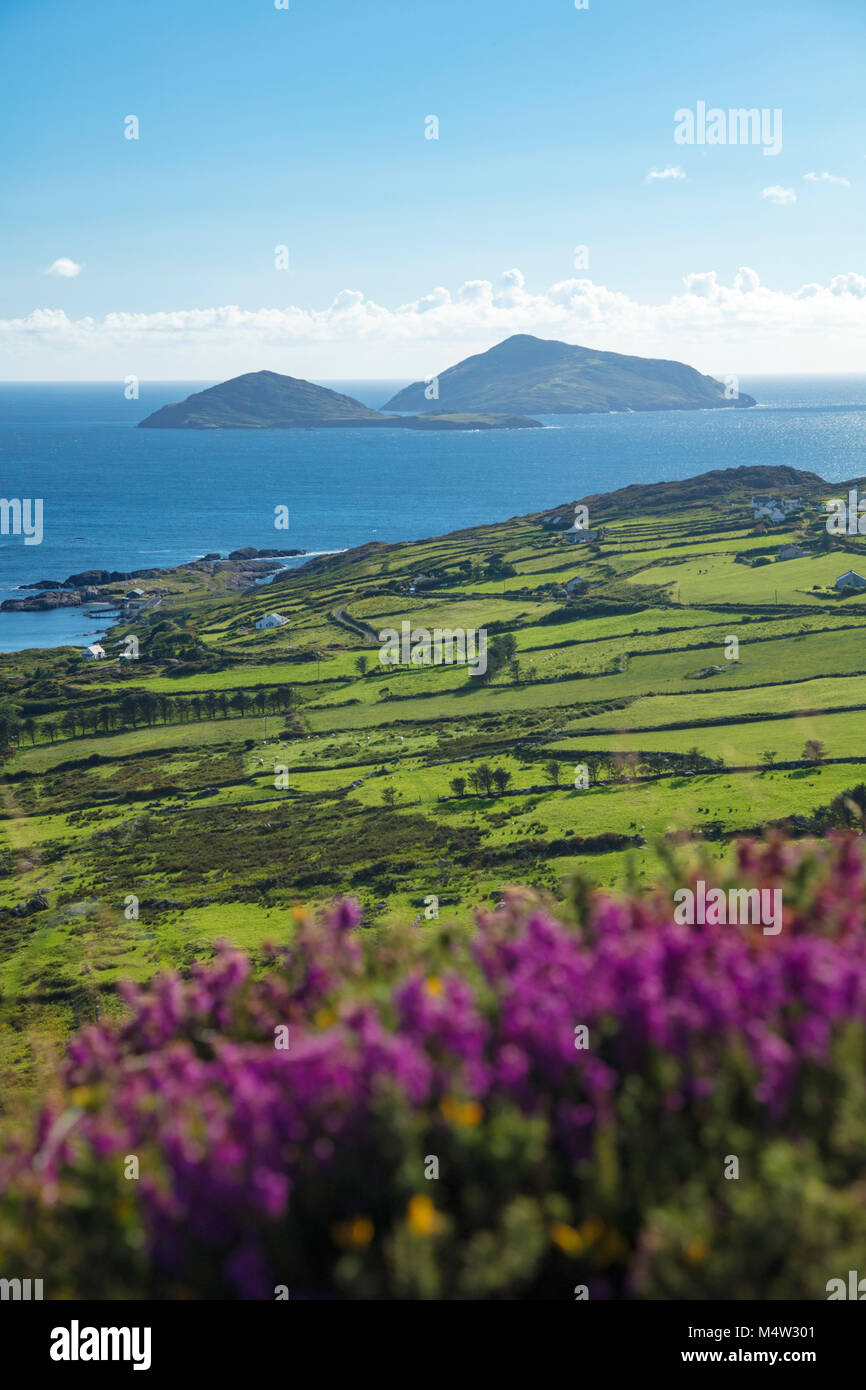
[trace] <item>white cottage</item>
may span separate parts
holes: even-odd
[[[288,620],[279,613],[265,613],[255,624],[255,629],[260,630],[269,629],[279,627],[287,624]]]
[[[859,590],[866,589],[866,578],[853,570],[849,570],[838,577],[835,583],[834,587],[838,589],[854,589]]]

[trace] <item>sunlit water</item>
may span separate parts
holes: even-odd
[[[752,464],[790,464],[835,481],[866,471],[866,377],[742,379],[740,388],[758,398],[758,409],[545,417],[546,430],[415,433],[403,430],[193,431],[136,430],[135,424],[153,410],[209,383],[142,383],[139,401],[126,401],[122,384],[0,384],[0,497],[42,497],[44,505],[43,543],[27,547],[21,537],[0,536],[0,599],[15,596],[17,585],[96,568],[125,570],[178,564],[211,551],[226,551],[245,545],[298,547],[310,551],[339,549],[372,540],[411,540],[542,509],[626,484],[685,478],[710,469]],[[0,614],[0,651],[92,640],[100,626],[81,609],[31,614]],[[378,408],[404,382],[326,382]],[[289,507],[290,531],[274,530],[274,508]]]

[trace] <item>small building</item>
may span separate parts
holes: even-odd
[[[138,587],[134,587],[124,596],[126,601],[134,600],[132,601],[143,599],[145,596],[145,591]]]
[[[271,612],[263,615],[255,624],[256,630],[264,630],[279,627],[287,624],[288,620],[278,613]]]
[[[588,544],[597,541],[600,537],[600,532],[589,528],[582,528],[575,523],[566,532],[566,538],[569,543],[576,544]]]
[[[837,577],[834,587],[837,589],[854,589],[859,590],[866,589],[866,579],[856,571],[850,570]]]
[[[772,499],[765,505],[756,507],[753,512],[753,516],[755,520],[764,519],[774,522],[783,522],[786,518],[786,514]]]
[[[106,656],[106,652],[100,644],[94,643],[85,648],[82,654],[85,660],[91,660],[104,659]]]
[[[576,576],[566,582],[564,586],[566,594],[570,597],[581,587],[584,585],[585,581],[580,576]]]
[[[778,560],[783,561],[809,557],[811,552],[795,544],[791,544],[782,548],[778,553]]]

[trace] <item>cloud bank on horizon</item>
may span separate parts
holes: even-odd
[[[828,284],[808,283],[791,292],[765,286],[754,270],[743,266],[726,286],[713,270],[685,275],[681,292],[658,304],[644,303],[585,278],[564,279],[538,292],[531,291],[518,268],[504,273],[497,282],[470,279],[453,292],[441,287],[396,308],[386,308],[356,290],[343,289],[326,309],[219,307],[143,313],[113,312],[101,318],[70,319],[62,309],[40,308],[21,318],[0,320],[0,373],[13,379],[104,379],[134,373],[143,377],[187,380],[226,377],[265,367],[295,375],[341,378],[429,376],[513,333],[524,332],[636,355],[672,358],[716,374],[726,371],[760,373],[856,370],[866,344],[866,277],[853,271],[832,276]]]

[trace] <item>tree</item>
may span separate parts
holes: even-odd
[[[767,749],[761,755],[762,762],[765,768],[768,769],[772,767],[776,760],[777,750]]]
[[[492,790],[494,778],[493,770],[488,763],[482,763],[478,769],[479,780],[485,794],[489,796]]]
[[[553,782],[555,787],[559,787],[559,781],[561,769],[561,765],[556,759],[551,759],[545,765],[544,770],[547,775]]]
[[[139,704],[139,708],[143,718],[149,727],[153,726],[156,714],[157,702],[154,696],[148,690],[140,697]]]
[[[36,725],[35,720],[29,716],[22,722],[22,727],[24,731],[31,739],[31,744],[35,744],[35,737]]]
[[[455,795],[462,798],[465,794],[466,788],[466,779],[462,776],[458,775],[451,779],[449,786]]]
[[[355,668],[362,679],[364,677],[368,668],[368,662],[367,657],[363,655],[359,655],[355,661]]]
[[[507,632],[500,635],[498,639],[498,645],[506,664],[515,656],[517,646],[516,638],[512,632]]]
[[[826,751],[824,743],[821,740],[811,739],[806,741],[803,753],[803,758],[817,766],[823,762],[825,757]]]
[[[19,725],[18,710],[7,697],[0,700],[0,744],[5,747],[14,741],[18,732]]]
[[[382,795],[383,803],[390,808],[394,806],[397,796],[395,789],[391,786],[387,786],[384,790]]]
[[[52,743],[55,741],[57,730],[57,724],[52,719],[44,722],[43,726],[46,733]]]
[[[512,779],[511,772],[501,767],[497,767],[493,773],[493,779],[499,795],[503,795]]]
[[[514,684],[519,684],[520,680],[520,664],[519,659],[515,657],[510,661],[508,669]]]

